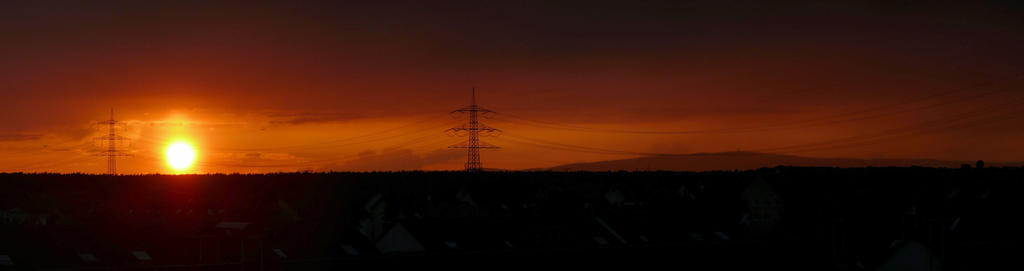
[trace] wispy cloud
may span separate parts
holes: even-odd
[[[332,170],[349,171],[377,171],[410,170],[421,169],[426,166],[447,162],[459,158],[464,154],[460,152],[448,150],[437,150],[424,153],[416,153],[409,149],[392,149],[379,151],[369,150],[360,152],[357,158],[338,165],[330,166],[326,169]]]
[[[276,125],[290,125],[313,124],[339,122],[363,118],[364,116],[359,114],[353,113],[323,112],[303,112],[299,113],[277,113],[269,115],[271,119],[270,123]]]
[[[27,141],[38,140],[42,138],[42,134],[33,134],[13,133],[7,134],[0,134],[0,141]]]
[[[130,128],[133,127],[148,127],[159,126],[163,127],[170,126],[187,126],[210,127],[226,127],[246,124],[243,122],[207,121],[191,120],[148,120],[150,121],[142,120],[127,120],[122,122]]]

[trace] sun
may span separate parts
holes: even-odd
[[[167,163],[172,169],[179,170],[185,170],[192,166],[196,157],[195,149],[187,143],[183,142],[176,142],[168,146],[165,151]]]

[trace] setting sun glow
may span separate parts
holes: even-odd
[[[168,164],[172,169],[179,170],[184,170],[189,168],[194,163],[196,155],[194,148],[187,143],[181,142],[176,142],[168,146],[165,151]]]

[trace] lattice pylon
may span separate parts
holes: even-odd
[[[131,155],[122,150],[118,150],[117,145],[121,142],[129,140],[122,136],[116,134],[116,127],[122,123],[115,120],[113,114],[113,108],[110,111],[110,119],[108,120],[98,122],[97,124],[108,126],[108,134],[100,137],[95,138],[95,140],[107,141],[107,148],[103,151],[93,155],[98,156],[103,156],[107,157],[107,174],[112,175],[117,175],[116,166],[116,161],[117,157],[130,157]]]
[[[458,109],[451,112],[453,114],[468,113],[469,122],[464,124],[459,127],[449,128],[448,132],[454,134],[464,134],[468,135],[468,140],[461,143],[449,146],[449,148],[462,148],[467,149],[467,161],[465,164],[465,170],[473,172],[483,170],[480,154],[480,149],[498,149],[499,147],[480,140],[481,134],[485,135],[493,135],[502,131],[488,126],[478,121],[481,116],[487,118],[495,112],[477,105],[475,97],[475,88],[472,88],[471,103],[469,106]]]

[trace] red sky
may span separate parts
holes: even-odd
[[[892,2],[858,3],[820,2],[768,4],[757,1],[637,1],[633,3],[568,2],[462,3],[286,4],[212,4],[207,1],[131,1],[117,2],[11,1],[0,4],[0,93],[0,171],[105,172],[106,159],[90,156],[105,147],[92,139],[106,132],[92,123],[105,119],[112,106],[132,143],[125,148],[136,156],[119,160],[120,173],[169,173],[161,150],[174,139],[186,140],[197,146],[199,164],[189,172],[254,172],[310,170],[460,169],[465,153],[444,147],[464,139],[447,137],[443,131],[459,122],[446,113],[467,104],[470,87],[477,86],[481,105],[500,113],[486,124],[505,130],[502,136],[484,139],[504,149],[483,152],[484,167],[514,169],[547,167],[565,163],[623,158],[652,153],[682,153],[748,150],[822,157],[958,159],[963,160],[1024,161],[1022,105],[1024,24],[1021,4]]]

